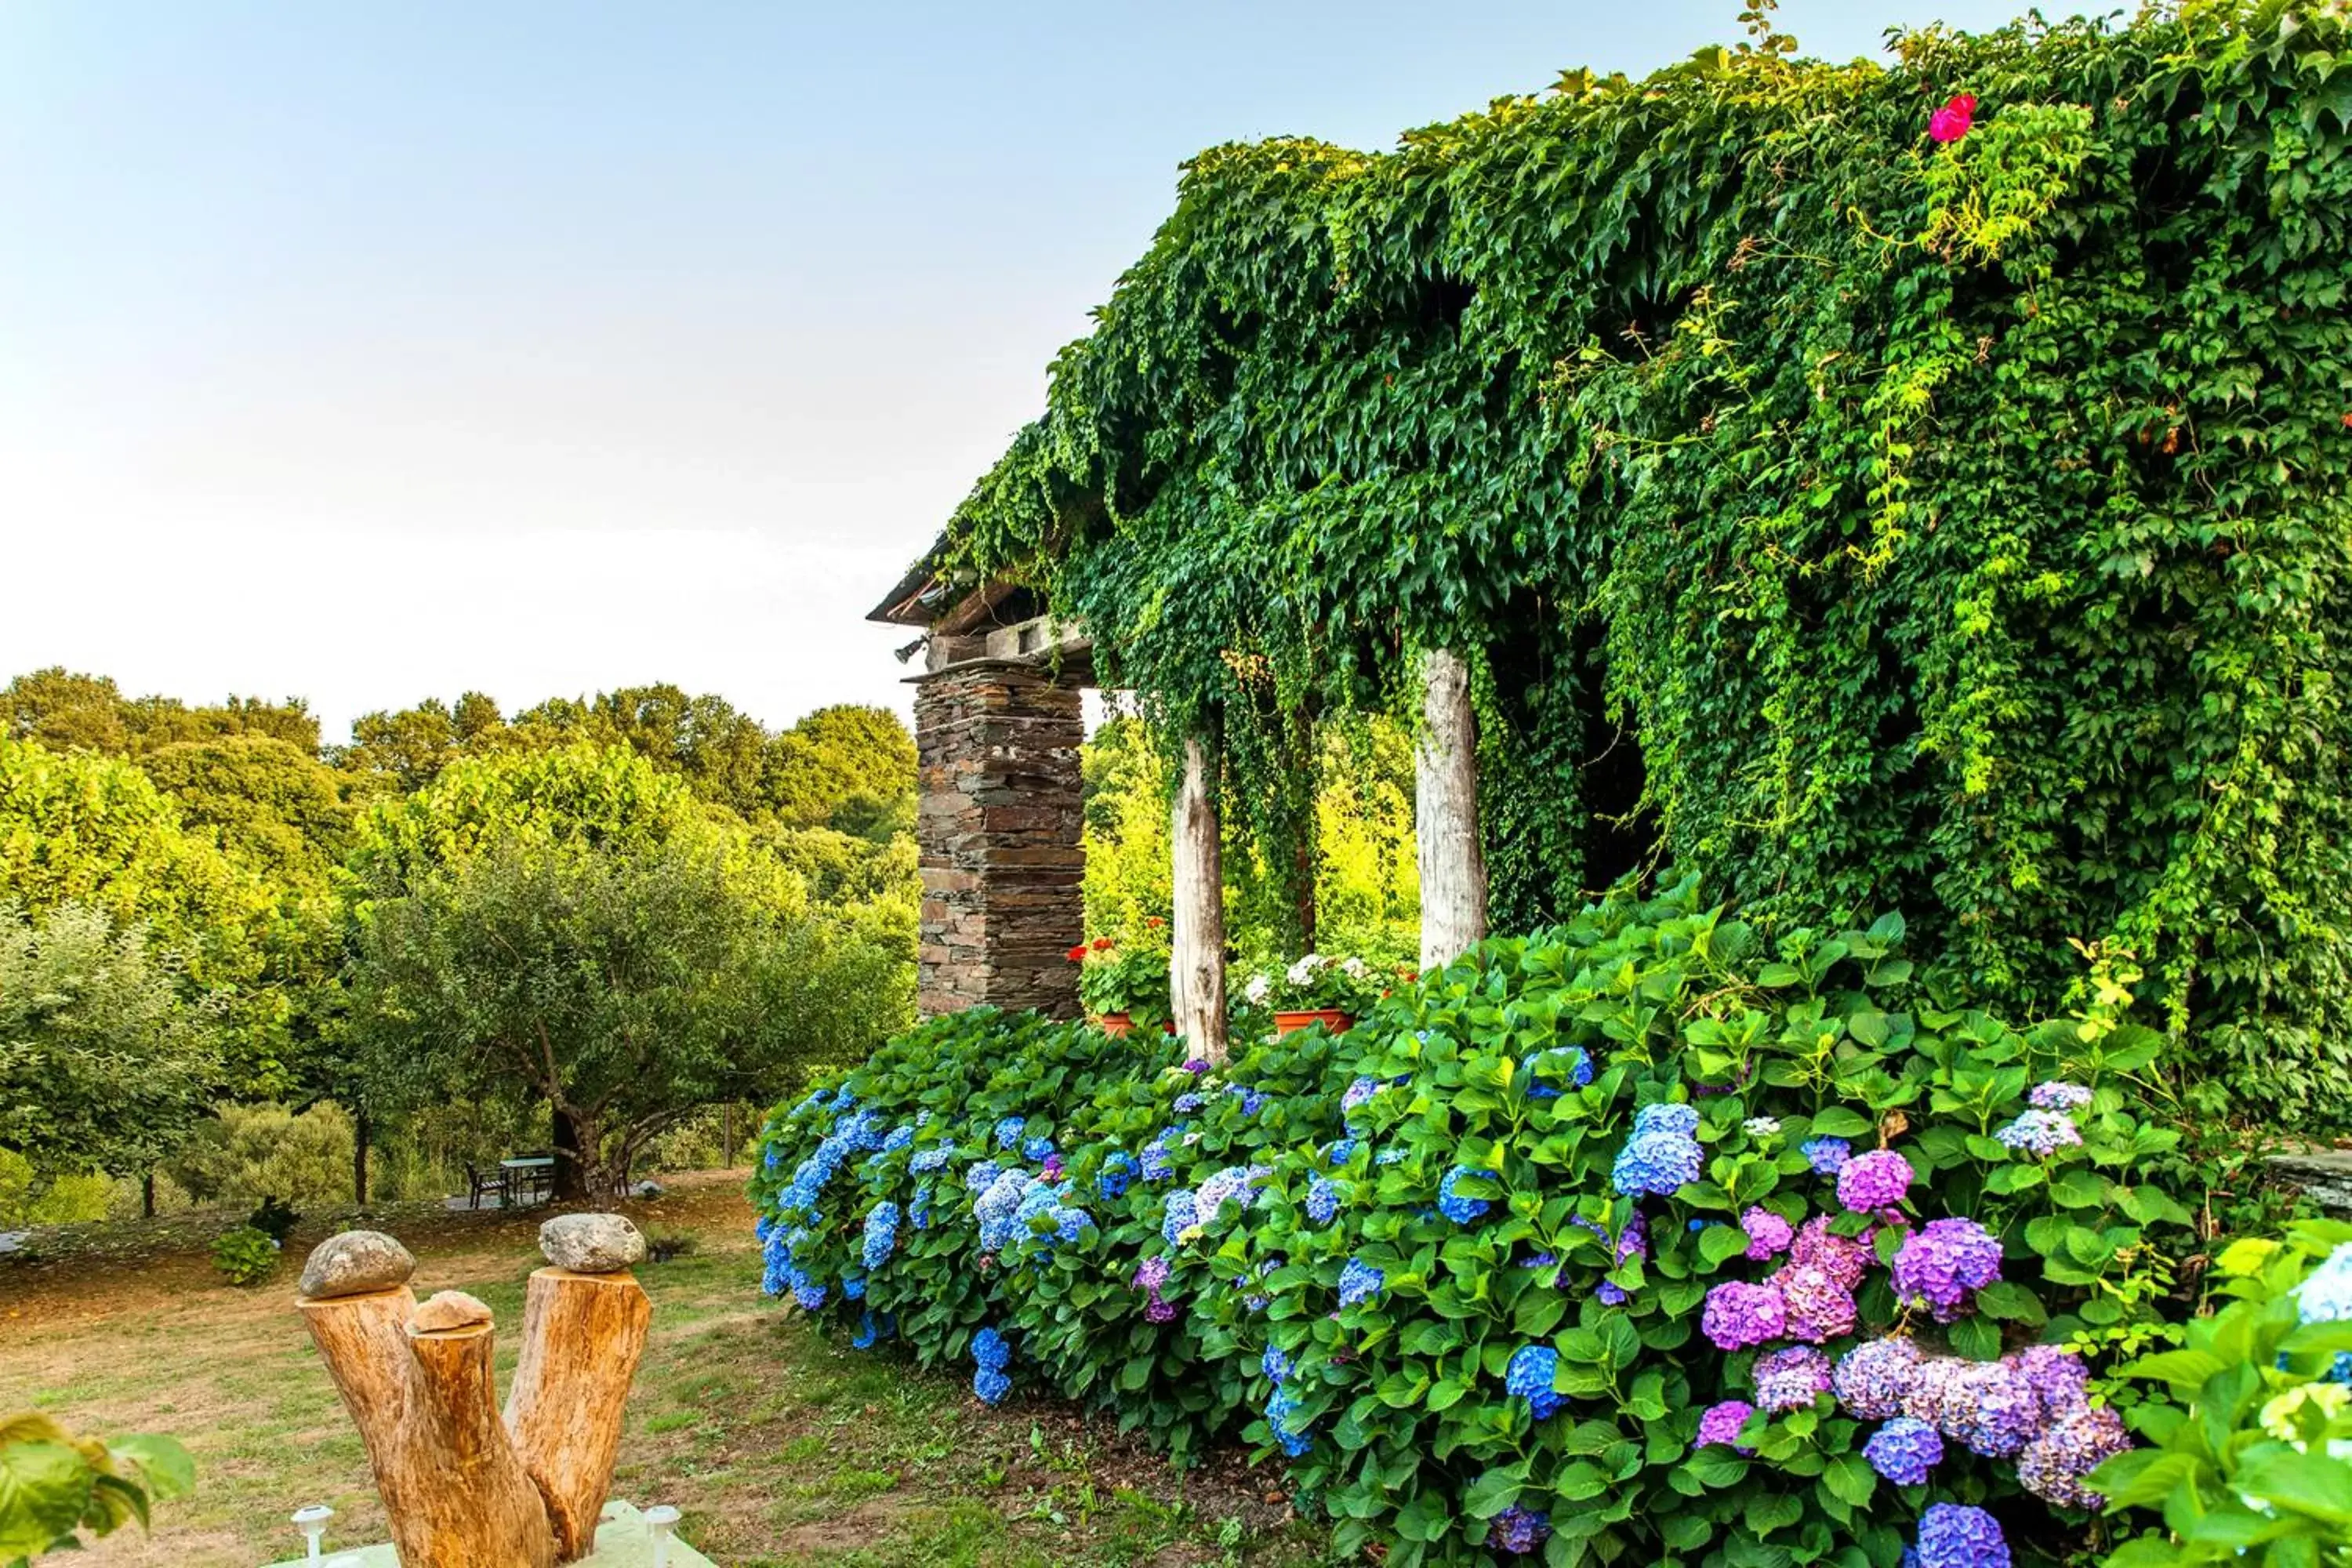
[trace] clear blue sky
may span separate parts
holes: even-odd
[[[478,687],[508,706],[656,678],[723,693],[772,724],[833,700],[903,701],[888,632],[860,620],[1044,396],[1044,368],[1166,214],[1179,161],[1217,142],[1299,132],[1369,148],[1580,65],[1639,73],[1737,34],[1736,4],[1045,3],[824,6],[709,3],[5,0],[0,20],[0,675],[59,662],[184,698],[306,694],[338,736],[356,712]],[[2012,8],[1979,0],[1790,3],[1780,24],[1821,57],[1875,55],[1889,24],[1998,25]]]

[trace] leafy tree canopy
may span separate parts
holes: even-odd
[[[164,696],[125,699],[112,679],[71,672],[54,667],[16,677],[0,695],[0,721],[7,737],[37,741],[54,750],[83,749],[119,754],[137,754],[174,743],[241,735],[268,736],[315,755],[320,741],[318,722],[300,698],[278,702],[232,696],[220,704],[192,707]]]

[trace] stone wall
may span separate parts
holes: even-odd
[[[918,832],[923,887],[919,961],[919,1009],[926,1017],[983,1004],[1012,1009],[1034,1007],[1054,1017],[1077,1017],[1076,971],[1065,953],[1083,937],[1080,749],[1084,737],[1079,689],[1053,684],[1036,666],[1018,660],[980,659],[950,666],[920,679],[915,703],[919,784]]]

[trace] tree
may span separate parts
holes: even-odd
[[[9,738],[37,741],[54,750],[87,750],[132,756],[172,743],[238,735],[275,738],[315,756],[320,739],[317,721],[299,698],[278,703],[231,695],[221,704],[193,707],[162,695],[126,700],[112,679],[76,673],[54,667],[15,678],[0,695],[0,727]]]
[[[912,1004],[908,944],[894,934],[912,925],[910,900],[839,910],[811,907],[804,883],[772,842],[699,802],[685,781],[625,745],[578,744],[459,760],[413,796],[370,809],[354,852],[354,1020],[369,1094],[388,1108],[449,1095],[543,1099],[552,1113],[561,1188],[614,1176],[647,1139],[706,1102],[772,1097],[799,1061],[845,1056],[904,1022]],[[870,849],[844,847],[835,867],[846,888]],[[832,858],[808,845],[811,864]]]
[[[218,1008],[206,998],[190,1003],[173,958],[152,948],[143,926],[120,927],[101,910],[68,901],[37,919],[14,902],[0,904],[0,1144],[30,1163],[39,1189],[58,1174],[94,1172],[125,1174],[147,1171],[178,1149],[204,1112],[219,1065],[213,1035]]]
[[[352,744],[333,752],[333,760],[349,773],[386,782],[403,795],[425,787],[446,767],[462,756],[480,754],[507,743],[508,731],[496,703],[483,693],[470,691],[461,695],[454,708],[432,697],[407,710],[371,711],[353,721]]]
[[[449,1093],[536,1096],[554,1111],[560,1155],[579,1167],[587,1192],[615,1194],[646,1142],[709,1103],[775,1098],[807,1063],[842,1059],[875,1043],[899,1017],[888,1002],[899,960],[876,946],[848,939],[807,910],[792,879],[745,862],[722,836],[691,833],[655,845],[601,847],[518,833],[497,838],[463,861],[415,880],[404,896],[374,904],[362,929],[356,986],[370,1075],[394,1099],[415,1105]]]
[[[208,837],[184,830],[177,807],[136,764],[88,752],[59,755],[29,742],[0,740],[0,894],[38,918],[68,902],[100,910],[121,928],[138,925],[182,967],[189,992],[216,994],[223,1007],[225,1089],[264,1096],[283,1091],[292,1082],[294,995],[309,968],[301,957],[320,933],[273,882],[227,857]]]
[[[836,815],[855,797],[868,796],[886,802],[907,801],[906,816],[910,823],[917,760],[913,740],[897,715],[885,709],[858,705],[837,705],[816,710],[791,729],[771,738],[763,765],[759,795],[766,807],[791,826],[831,826],[850,833],[861,831],[858,816],[869,829],[875,817],[870,805],[851,806],[851,821],[835,821]]]
[[[279,884],[322,891],[353,839],[353,812],[341,797],[335,772],[296,745],[268,735],[247,734],[170,743],[141,757],[141,768],[179,805],[183,827],[212,833],[226,854]]]

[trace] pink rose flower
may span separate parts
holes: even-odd
[[[1931,139],[1939,143],[1952,143],[1963,138],[1971,130],[1977,100],[1972,94],[1956,94],[1931,115],[1928,128]]]

